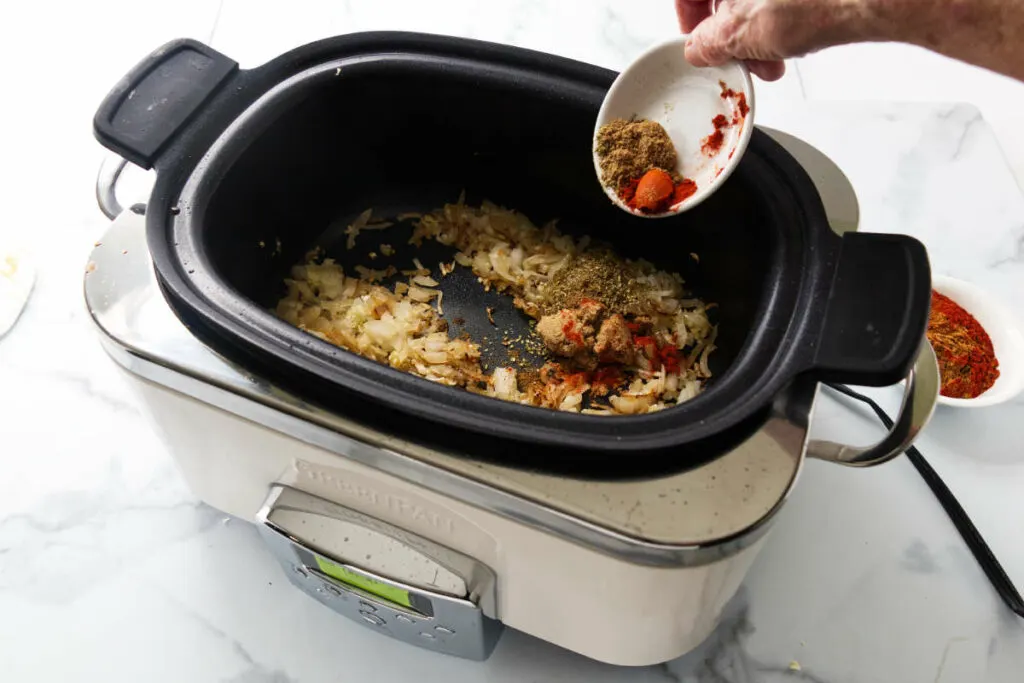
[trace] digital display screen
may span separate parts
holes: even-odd
[[[413,608],[408,591],[402,589],[383,582],[374,580],[352,571],[341,565],[334,563],[315,554],[315,559],[319,568],[324,574],[344,583],[383,599],[409,608]]]

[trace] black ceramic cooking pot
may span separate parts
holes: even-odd
[[[148,242],[158,280],[171,307],[199,338],[215,349],[317,404],[387,427],[415,428],[430,441],[462,440],[462,447],[509,460],[535,463],[551,458],[634,470],[660,458],[681,464],[705,459],[759,428],[777,400],[797,384],[828,380],[865,385],[894,384],[907,374],[924,339],[930,296],[929,264],[922,244],[903,235],[855,233],[839,237],[830,229],[815,187],[799,164],[768,136],[756,130],[737,171],[711,199],[682,216],[656,221],[634,218],[612,206],[596,180],[590,153],[594,119],[615,72],[550,55],[463,39],[399,33],[364,33],[329,39],[296,49],[256,69],[242,70],[232,60],[193,40],[172,42],[147,57],[110,92],[95,116],[95,132],[102,144],[143,168],[156,168],[157,178],[146,212]],[[571,414],[518,405],[435,384],[339,349],[283,322],[269,312],[282,292],[285,273],[339,224],[370,207],[382,219],[406,211],[428,211],[455,200],[463,189],[471,202],[486,199],[524,212],[538,224],[557,217],[562,231],[610,240],[623,255],[645,257],[664,269],[680,272],[698,296],[717,303],[718,349],[712,356],[713,380],[702,395],[676,407],[644,416],[614,417]],[[350,263],[352,256],[327,244],[329,255]]]

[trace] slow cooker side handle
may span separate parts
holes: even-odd
[[[926,337],[931,297],[931,273],[926,250],[920,242],[907,236],[863,233],[846,233],[843,237],[834,277],[829,290],[826,314],[814,352],[814,377],[820,381],[878,386],[904,382],[904,396],[896,422],[883,439],[872,446],[858,447],[815,439],[808,443],[806,456],[849,466],[864,467],[883,463],[903,453],[913,442],[931,417],[937,402],[940,378],[936,356]]]
[[[122,213],[122,207],[117,197],[117,182],[129,162],[119,155],[110,153],[103,161],[97,174],[95,185],[95,198],[102,213],[109,219],[113,221]]]
[[[903,453],[911,446],[930,419],[936,406],[939,389],[939,372],[936,356],[930,344],[926,340],[921,346],[914,366],[905,379],[904,395],[897,419],[883,439],[872,446],[858,447],[817,439],[808,442],[806,453],[808,457],[853,467],[867,467],[884,463]]]
[[[162,152],[203,106],[239,68],[237,62],[195,40],[179,39],[165,44],[138,63],[106,96],[93,118],[94,134],[101,144],[125,159],[147,170],[152,168]]]
[[[828,289],[822,325],[813,343],[812,369],[814,378],[820,381],[869,386],[887,386],[901,381],[914,365],[927,328],[931,297],[931,273],[926,249],[917,239],[902,235],[849,232],[843,235],[831,284]]]

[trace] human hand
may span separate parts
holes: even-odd
[[[861,12],[862,0],[718,0],[716,10],[713,14],[711,0],[675,0],[681,31],[691,36],[686,48],[686,58],[696,66],[719,65],[733,59],[744,60],[752,72],[768,81],[778,80],[785,72],[784,59],[806,54],[816,49],[853,40],[855,23]]]
[[[735,58],[745,61],[751,72],[768,81],[779,80],[785,73],[785,63],[780,59],[764,60],[739,54],[748,51],[746,45],[735,45],[735,55],[726,47],[730,37],[727,31],[733,28],[733,23],[723,21],[724,18],[736,16],[733,8],[726,8],[725,2],[718,2],[713,15],[712,0],[676,0],[676,6],[680,27],[683,33],[690,34],[691,38],[686,47],[686,58],[696,66],[716,65]]]

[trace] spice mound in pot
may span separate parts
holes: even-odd
[[[667,132],[659,123],[645,119],[635,120],[616,119],[601,127],[598,132],[596,150],[599,161],[602,183],[613,189],[630,208],[648,213],[661,213],[693,194],[697,188],[693,181],[681,177],[675,170],[678,160],[675,148]]]
[[[927,332],[927,336],[937,356],[941,379],[940,393],[945,397],[967,399],[976,398],[992,387],[999,376],[998,361],[989,335],[973,316],[945,295],[933,291],[931,310]]]
[[[558,270],[541,289],[541,310],[545,313],[576,307],[586,298],[600,300],[615,311],[637,315],[649,313],[651,307],[650,288],[636,279],[624,262],[613,253],[606,250],[596,250],[589,252],[584,252],[571,257],[566,265]]]
[[[537,332],[551,351],[558,356],[571,359],[579,369],[595,370],[600,362],[608,363],[629,364],[633,362],[637,351],[630,325],[620,313],[610,311],[601,302],[585,297],[576,307],[563,309],[541,318],[537,324]]]

